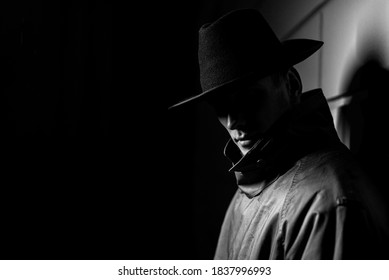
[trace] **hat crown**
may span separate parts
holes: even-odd
[[[198,53],[200,72],[200,80],[203,91],[219,86],[227,82],[250,73],[256,72],[260,72],[270,67],[275,61],[282,58],[281,49],[281,44],[271,28],[260,13],[256,10],[251,9],[235,10],[229,13],[212,23],[204,24],[199,31],[199,44]]]

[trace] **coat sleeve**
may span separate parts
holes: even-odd
[[[290,223],[285,227],[285,234],[284,251],[286,259],[381,259],[380,240],[379,236],[376,232],[370,216],[358,202],[346,199],[338,199],[335,205],[329,206],[323,201],[323,197],[319,195],[310,203],[292,218]]]

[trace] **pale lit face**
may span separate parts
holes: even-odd
[[[291,102],[285,81],[277,83],[269,76],[259,80],[253,85],[235,92],[228,93],[227,96],[223,95],[223,99],[219,98],[209,102],[214,108],[218,118],[221,123],[226,129],[234,142],[238,147],[244,156],[249,151],[258,140],[262,139],[264,134],[291,106]]]

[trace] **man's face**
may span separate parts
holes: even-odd
[[[228,93],[227,96],[223,95],[223,100],[217,99],[209,102],[214,108],[218,118],[221,123],[226,129],[234,142],[238,147],[244,156],[249,151],[258,140],[262,139],[265,132],[274,124],[276,120],[290,108],[291,102],[285,80],[281,79],[278,83],[270,76],[259,80],[254,84],[234,92]]]

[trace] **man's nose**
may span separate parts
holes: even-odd
[[[227,129],[232,130],[237,129],[242,126],[244,126],[245,123],[243,118],[237,114],[228,113],[227,118]]]

